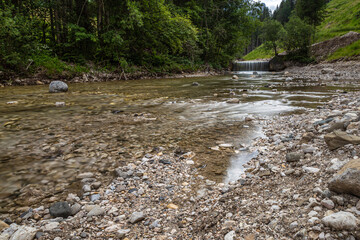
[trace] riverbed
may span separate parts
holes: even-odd
[[[161,154],[169,152],[193,152],[195,166],[204,177],[219,182],[235,180],[243,163],[254,154],[246,150],[253,139],[262,136],[261,125],[256,123],[258,119],[266,119],[279,114],[295,114],[321,107],[334,93],[359,89],[357,85],[345,85],[341,82],[329,84],[311,80],[286,81],[287,75],[267,73],[254,75],[242,73],[238,73],[239,79],[232,79],[232,75],[195,78],[143,80],[78,84],[70,84],[68,93],[49,94],[47,86],[8,87],[0,89],[0,179],[0,206],[2,212],[8,212],[18,206],[29,206],[49,200],[55,196],[65,196],[68,192],[81,191],[81,182],[76,176],[83,172],[98,172],[102,174],[99,184],[106,185],[113,177],[114,169],[142,159],[146,152],[155,152]],[[229,103],[234,99],[239,99],[239,103]],[[222,145],[231,147],[224,149],[218,148]]]

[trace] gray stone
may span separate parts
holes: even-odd
[[[328,209],[333,209],[335,206],[334,202],[329,199],[324,199],[321,201],[321,205],[327,208]]]
[[[300,161],[300,160],[302,156],[302,154],[294,152],[290,152],[292,153],[287,153],[286,156],[286,161],[289,162],[296,162]]]
[[[94,202],[100,199],[101,195],[100,197],[100,194],[94,194],[90,196],[90,201]]]
[[[226,103],[235,104],[236,104],[240,103],[240,99],[236,98],[234,98],[227,100]]]
[[[10,240],[30,240],[34,239],[35,235],[36,235],[37,229],[32,227],[26,226],[20,226],[16,232],[10,237]]]
[[[312,167],[309,167],[303,166],[303,171],[307,173],[317,173],[321,170],[320,169]]]
[[[131,224],[132,223],[133,224],[141,221],[146,218],[145,217],[145,216],[143,212],[135,212],[133,213],[132,213],[129,220]]]
[[[105,210],[99,206],[97,204],[95,207],[91,209],[91,210],[87,215],[87,217],[89,217],[103,215],[105,214]]]
[[[349,162],[330,180],[329,185],[329,189],[332,191],[339,193],[346,193],[356,195],[354,196],[360,197],[360,159],[354,159]]]
[[[130,232],[130,229],[121,229],[117,231],[117,237],[122,238],[124,238],[126,235],[127,234]]]
[[[57,222],[51,222],[47,224],[46,224],[43,229],[45,231],[51,231],[55,229],[59,226],[59,223]]]
[[[71,215],[73,216],[79,212],[81,208],[81,205],[79,203],[75,203],[75,204],[71,206]]]
[[[91,190],[91,186],[86,184],[87,185],[84,185],[82,189],[83,191],[83,192],[87,193],[85,192],[90,192]]]
[[[225,235],[224,240],[233,240],[236,235],[235,231],[231,231],[229,232]]]
[[[68,203],[66,202],[57,202],[52,205],[51,206],[49,210],[52,217],[61,217],[66,218],[71,215],[71,209]]]
[[[331,68],[323,68],[321,71],[322,74],[331,74],[335,73],[335,70]]]
[[[335,213],[323,218],[322,221],[322,223],[326,226],[330,227],[337,230],[355,230],[357,226],[357,220],[355,216],[351,213],[347,212],[340,211],[342,212]]]
[[[67,92],[68,90],[68,86],[65,82],[61,81],[52,81],[49,86],[49,92],[52,93]]]

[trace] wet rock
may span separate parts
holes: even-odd
[[[302,154],[295,152],[290,152],[292,153],[287,153],[286,156],[286,161],[289,162],[296,162],[300,161],[300,160],[302,156]]]
[[[240,78],[236,75],[234,75],[233,74],[232,79],[236,80]]]
[[[329,189],[332,191],[339,193],[345,193],[352,194],[358,197],[360,197],[360,159],[354,159],[348,163],[330,180],[329,185]]]
[[[35,235],[36,235],[37,229],[32,227],[26,226],[20,226],[16,232],[11,236],[10,240],[30,240],[34,239]]]
[[[103,215],[105,214],[105,210],[99,206],[97,205],[95,206],[91,209],[87,215],[87,217],[89,217]]]
[[[67,92],[68,90],[68,86],[65,82],[61,81],[52,81],[49,86],[49,92],[52,93]]]
[[[360,144],[360,137],[354,135],[346,134],[348,133],[341,131],[337,130],[332,133],[328,134],[324,136],[325,141],[328,146],[330,150],[334,150],[345,145],[350,144]]]
[[[141,221],[145,219],[145,216],[143,212],[135,212],[133,213],[132,213],[130,217],[129,222],[133,224]]]
[[[357,225],[357,220],[355,216],[351,213],[347,212],[340,211],[342,212],[335,213],[325,217],[322,219],[322,223],[326,226],[328,226],[334,229],[339,230],[351,230],[349,231],[356,229]]]
[[[199,86],[199,83],[198,82],[194,82],[193,81],[192,86]]]
[[[66,218],[71,215],[71,209],[68,203],[66,202],[57,202],[52,205],[51,206],[49,210],[52,217],[61,217]]]

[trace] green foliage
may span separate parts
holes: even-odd
[[[262,37],[265,41],[264,45],[266,49],[273,49],[274,51],[275,57],[277,54],[277,49],[280,43],[281,38],[285,33],[284,29],[280,22],[279,22],[275,20],[267,20],[264,25]]]
[[[327,15],[324,20],[318,28],[316,33],[315,42],[319,42],[323,41],[339,36],[343,35],[351,31],[360,32],[360,0],[351,0],[353,1],[345,0],[331,0],[327,5],[326,9]]]
[[[284,48],[288,51],[294,51],[298,53],[300,55],[308,56],[312,33],[313,32],[312,27],[303,21],[297,16],[293,15],[290,19],[288,23],[285,24],[285,28],[286,32],[282,37],[282,43]]]
[[[24,71],[26,67],[29,63],[30,56],[38,50],[40,44],[36,40],[36,36],[32,29],[36,29],[37,21],[30,21],[21,15],[12,13],[13,8],[8,7],[4,8],[0,8],[0,64],[6,68],[14,70],[18,69],[19,70]]]
[[[325,16],[325,8],[327,0],[297,0],[296,2],[296,6],[295,8],[297,16],[299,17],[306,22],[311,25],[316,26],[320,25],[323,20]]]
[[[244,60],[248,60],[265,59],[272,58],[274,55],[273,50],[271,49],[266,48],[264,45],[261,45],[255,49],[245,56],[243,58]],[[282,52],[282,50],[280,49],[278,49],[278,52]]]
[[[345,47],[339,49],[328,57],[327,60],[331,61],[333,60],[344,59],[353,57],[358,56],[360,56],[360,40],[357,41]]]
[[[274,19],[284,24],[289,21],[292,12],[295,8],[295,0],[282,0],[280,4],[274,11],[273,15],[273,19]]]

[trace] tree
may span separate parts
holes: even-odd
[[[276,57],[278,55],[277,50],[278,45],[279,47],[280,40],[284,34],[285,34],[284,29],[281,23],[275,20],[270,20],[266,21],[263,27],[262,34],[262,38],[264,39],[265,43],[264,43],[266,48],[269,49],[273,49]]]
[[[289,21],[290,16],[295,7],[295,1],[293,0],[282,0],[282,1],[279,6],[275,9],[273,16],[273,19],[277,20],[283,24],[284,24]]]
[[[297,0],[296,3],[296,8],[295,6],[296,13],[302,20],[309,24],[313,26],[317,26],[321,23],[325,16],[325,8],[327,1],[328,0]]]
[[[309,47],[311,43],[311,38],[313,31],[312,27],[308,24],[303,21],[296,15],[292,15],[290,18],[289,22],[285,25],[286,34],[282,37],[282,41],[283,45],[287,51],[294,51],[298,53],[300,55],[305,55],[307,56],[309,52]]]

